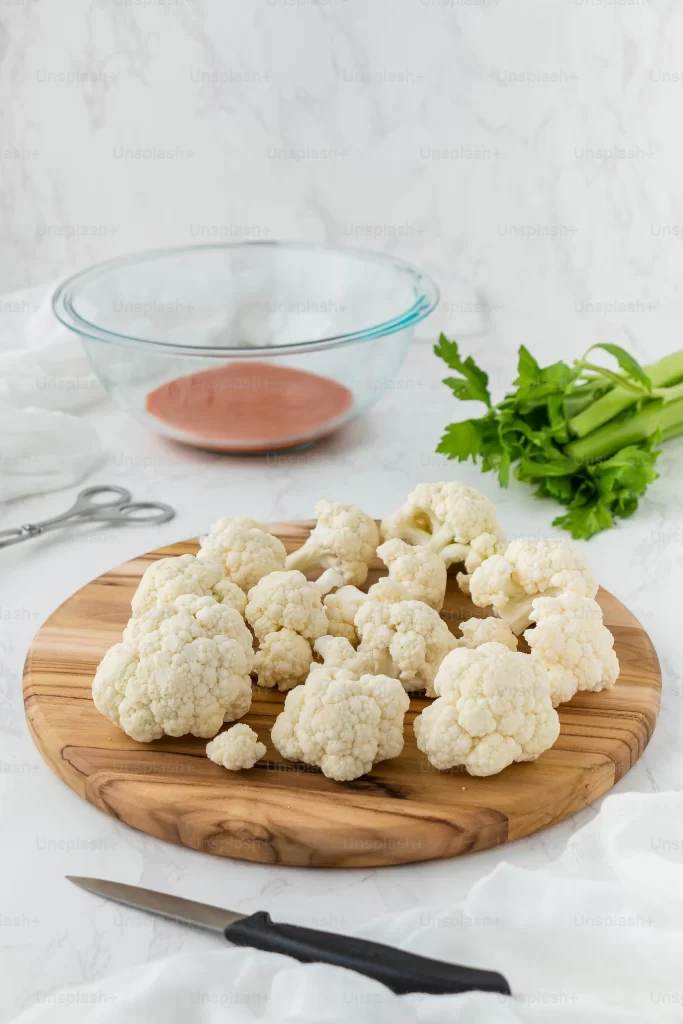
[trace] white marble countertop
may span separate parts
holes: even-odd
[[[119,879],[244,911],[267,910],[276,918],[350,932],[370,918],[410,907],[454,901],[503,858],[523,867],[544,867],[562,851],[568,837],[596,812],[593,808],[535,836],[501,848],[445,861],[382,869],[318,870],[259,865],[213,857],[158,841],[110,818],[77,797],[43,763],[28,734],[21,699],[21,666],[33,634],[49,613],[81,585],[109,567],[161,544],[197,534],[216,517],[243,514],[270,521],[311,517],[315,498],[354,501],[378,518],[397,505],[418,481],[458,477],[478,486],[497,501],[508,534],[546,532],[554,511],[519,486],[505,492],[471,466],[452,466],[432,453],[440,432],[455,412],[455,402],[440,382],[441,368],[426,342],[416,342],[390,391],[366,417],[306,452],[268,458],[216,456],[167,443],[108,405],[90,412],[109,451],[108,463],[87,481],[123,484],[139,498],[157,498],[176,506],[177,519],[161,527],[143,529],[87,527],[52,534],[3,552],[0,580],[0,940],[3,983],[0,987],[0,1020],[4,1022],[61,986],[110,975],[123,968],[181,950],[214,947],[216,940],[205,934],[96,900],[65,882],[66,873]],[[665,679],[663,714],[651,745],[617,789],[647,791],[679,787],[681,766],[680,577],[683,560],[681,444],[671,443],[661,459],[662,479],[654,486],[636,517],[590,543],[590,555],[599,580],[633,610],[649,631],[662,660]],[[67,506],[76,488],[4,507],[2,527],[56,513]],[[509,377],[516,340],[512,330],[504,344],[494,333],[469,340],[490,357],[495,351],[501,381]]]

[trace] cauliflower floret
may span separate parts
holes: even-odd
[[[252,665],[251,636],[238,612],[207,597],[184,595],[170,605],[159,605],[131,623],[136,629],[128,631],[128,638],[108,651],[97,670],[93,683],[93,700],[99,710],[135,740],[146,743],[163,735],[180,736],[190,733],[204,737],[214,736],[224,721],[233,721],[246,713],[251,704],[251,681],[249,675]]]
[[[444,560],[436,553],[423,546],[413,546],[398,538],[394,538],[381,545],[377,550],[377,554],[389,568],[389,575],[380,579],[369,591],[369,597],[383,600],[382,593],[391,594],[395,592],[394,584],[398,584],[401,595],[400,600],[415,600],[422,601],[438,611],[443,607],[447,582],[447,570]],[[390,595],[389,600],[397,599]]]
[[[498,773],[514,761],[534,760],[557,740],[560,728],[558,716],[551,703],[548,673],[540,660],[529,655],[511,651],[500,643],[487,643],[476,649],[460,648],[448,654],[442,663],[433,685],[438,698],[415,719],[414,727],[418,748],[426,753],[431,764],[441,771],[462,764],[471,775],[488,776]]]
[[[384,540],[399,538],[413,545],[424,546],[440,555],[446,566],[464,562],[468,573],[472,572],[490,552],[504,550],[505,539],[496,519],[496,511],[493,502],[480,492],[457,481],[419,484],[409,496],[405,504],[382,522],[382,536]]]
[[[265,756],[267,747],[259,741],[257,733],[245,723],[240,723],[221,733],[217,737],[207,744],[206,753],[209,759],[229,770],[233,771],[252,768],[256,762]]]
[[[234,609],[244,618],[247,601],[247,596],[242,589],[229,579],[222,579],[213,587],[213,594],[218,602]]]
[[[265,576],[249,591],[245,617],[259,640],[263,640],[267,634],[285,628],[289,629],[312,641],[325,634],[328,627],[327,616],[322,604],[320,587],[315,583],[309,582],[301,571],[294,570],[273,572]]]
[[[296,687],[289,691],[285,700],[284,710],[277,717],[271,731],[271,738],[275,747],[284,758],[294,761],[303,759],[302,753],[297,734],[297,729],[307,695],[306,684]],[[307,692],[310,696],[311,689]]]
[[[493,556],[504,552],[506,544],[502,534],[483,533],[474,539],[471,544],[469,553],[465,560],[465,573],[459,572],[456,577],[459,587],[463,593],[470,595],[470,583],[473,572],[489,558]]]
[[[376,583],[369,588],[366,598],[375,601],[385,603],[395,603],[403,600],[407,600],[404,584],[392,578],[388,575],[378,579]]]
[[[141,615],[152,609],[156,603],[170,604],[178,597],[184,594],[213,597],[220,602],[236,609],[243,617],[246,604],[246,594],[225,578],[225,573],[220,563],[208,559],[200,560],[190,553],[176,557],[163,558],[153,563],[145,570],[131,604],[133,616]]]
[[[543,597],[534,600],[530,617],[537,625],[524,634],[534,657],[539,658],[547,668],[550,679],[551,698],[554,706],[569,700],[578,690],[596,692],[613,686],[618,677],[620,668],[617,656],[613,649],[614,637],[604,624],[602,610],[595,600],[570,592],[557,597]]]
[[[367,599],[368,595],[356,587],[348,584],[325,596],[323,603],[328,619],[328,635],[335,637],[343,637],[355,646],[359,640],[354,623],[355,617],[362,603]]]
[[[446,654],[456,646],[456,640],[436,611],[421,601],[401,601],[393,603],[368,600],[361,605],[355,620],[356,627],[361,640],[358,653],[370,652],[374,655],[376,672],[400,679],[407,691],[426,689],[427,696],[434,696],[432,685],[438,668]]]
[[[129,686],[134,687],[139,660],[136,646],[132,643],[120,642],[108,649],[104,655],[95,675],[92,688],[93,700],[98,710],[109,719],[119,725],[119,709]]]
[[[254,672],[259,686],[270,688],[276,687],[281,691],[286,691],[305,682],[313,659],[313,655],[310,643],[299,634],[287,628],[266,634],[254,657]]]
[[[317,523],[304,545],[287,557],[286,568],[308,571],[317,566],[335,569],[341,573],[347,583],[358,586],[366,581],[368,570],[368,564],[374,557],[379,541],[379,532],[375,521],[354,504],[336,503],[319,500],[315,507]]]
[[[474,649],[479,647],[486,643],[494,642],[502,644],[512,651],[516,651],[518,646],[518,639],[507,624],[501,619],[492,616],[485,618],[473,617],[460,624],[459,628],[463,635],[456,640],[456,646]]]
[[[274,745],[284,757],[319,766],[327,777],[340,781],[349,781],[369,772],[378,761],[398,756],[403,748],[403,719],[409,704],[409,698],[398,681],[381,675],[363,675],[359,680],[346,671],[319,667],[311,673],[304,687],[298,687],[288,694],[283,712],[277,718],[271,734]]]
[[[173,637],[165,638],[159,649],[147,654],[123,644],[116,645],[105,656],[96,673],[93,683],[93,699],[97,708],[138,742],[149,742],[165,735],[182,736],[188,733],[207,738],[215,735],[223,723],[242,717],[251,705],[251,686],[247,656],[238,641],[220,637],[212,639],[200,637],[185,644],[175,643]]]
[[[250,665],[253,646],[253,638],[242,617],[235,608],[221,604],[211,597],[200,597],[190,594],[186,594],[169,603],[159,603],[143,615],[133,616],[123,631],[123,641],[138,645],[148,634],[153,634],[158,645],[165,636],[174,635],[187,642],[198,637],[210,637],[223,636],[238,641],[244,649]]]
[[[266,575],[285,568],[286,550],[281,541],[266,530],[263,524],[248,518],[232,519],[222,519],[214,523],[197,557],[201,560],[216,561],[223,566],[225,574],[234,583],[244,591],[251,589]]]
[[[598,591],[598,585],[581,550],[568,539],[524,539],[513,541],[508,547],[504,555],[492,555],[473,574],[470,581],[470,592],[473,603],[480,607],[492,606],[497,615],[504,619],[516,634],[521,634],[530,623],[530,615],[533,599],[542,595],[553,597],[565,592],[572,592],[592,599]]]
[[[314,650],[323,660],[322,666],[325,670],[336,669],[342,669],[357,678],[363,675],[373,673],[375,662],[372,652],[358,652],[346,638],[328,635],[322,637],[315,641]],[[311,672],[316,671],[320,666],[314,663],[311,667]]]

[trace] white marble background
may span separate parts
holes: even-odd
[[[358,244],[402,254],[432,272],[443,287],[442,324],[461,324],[460,315],[486,308],[535,342],[624,333],[644,352],[651,333],[677,338],[679,283],[683,269],[683,193],[679,185],[683,150],[683,9],[676,0],[255,0],[51,0],[0,0],[0,291],[44,281],[93,261],[143,247],[216,239],[302,238]]]
[[[59,602],[94,575],[147,547],[196,533],[216,516],[248,513],[267,520],[308,517],[316,497],[352,500],[381,516],[419,481],[454,473],[431,452],[454,407],[426,341],[439,329],[456,330],[481,351],[498,387],[509,380],[514,351],[522,341],[549,358],[578,353],[594,340],[617,340],[653,357],[681,344],[679,282],[683,269],[683,8],[673,0],[568,3],[563,0],[320,0],[180,0],[176,3],[0,0],[0,292],[62,276],[84,264],[138,248],[214,239],[300,238],[352,243],[400,254],[431,271],[443,289],[441,310],[426,323],[393,390],[366,418],[307,453],[269,462],[223,458],[172,447],[106,405],[90,412],[110,453],[92,482],[116,482],[178,506],[179,518],[158,530],[56,535],[2,554],[0,593],[0,1021],[67,985],[184,948],[214,947],[211,938],[92,900],[63,881],[64,873],[109,876],[248,911],[267,908],[277,918],[350,931],[377,914],[453,900],[504,857],[528,868],[546,865],[593,810],[526,841],[456,861],[378,871],[307,871],[223,861],[157,842],[107,818],[78,799],[43,765],[26,732],[20,694],[22,660],[35,629]],[[654,741],[620,788],[680,789],[682,709],[680,598],[683,557],[683,444],[670,444],[662,460],[663,475],[636,518],[590,544],[599,578],[640,616],[656,642],[666,674],[664,709]],[[509,533],[546,529],[551,512],[519,488],[501,495],[493,481],[467,466],[458,474],[496,498]],[[66,505],[71,493],[36,498],[4,510],[3,526],[52,514]]]

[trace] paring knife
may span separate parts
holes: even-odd
[[[128,906],[221,934],[232,944],[288,955],[302,962],[322,962],[352,970],[381,982],[397,994],[413,993],[450,994],[478,990],[510,995],[510,988],[505,978],[498,973],[437,961],[374,942],[304,927],[273,922],[268,913],[262,912],[246,915],[138,887],[100,879],[67,876],[69,881],[92,893]]]

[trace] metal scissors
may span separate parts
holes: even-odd
[[[175,515],[175,510],[169,505],[158,502],[133,502],[131,493],[123,487],[103,485],[86,488],[79,493],[73,506],[61,515],[35,523],[28,523],[16,528],[0,531],[0,549],[37,536],[54,529],[71,519],[83,521],[93,520],[116,524],[157,525],[171,520]],[[115,497],[102,501],[93,500],[99,495],[115,495]],[[142,516],[137,513],[153,510],[155,514]]]

